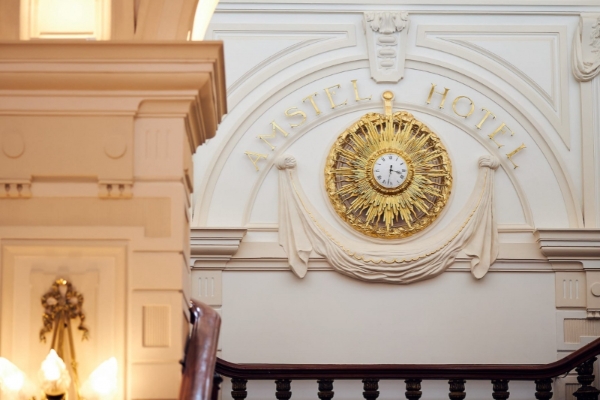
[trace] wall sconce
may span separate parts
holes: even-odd
[[[59,357],[54,349],[51,349],[45,360],[41,363],[41,368],[39,372],[39,379],[41,384],[41,388],[48,400],[63,400],[68,390],[71,383],[71,379],[64,361]]]
[[[5,358],[0,358],[0,391],[3,400],[35,400],[39,399],[56,400],[65,400],[71,381],[65,362],[57,354],[53,348],[42,363],[39,373],[40,388],[36,388],[19,368]],[[91,373],[89,378],[84,384],[78,397],[82,400],[111,400],[115,398],[117,390],[117,360],[113,357],[104,362]]]
[[[53,284],[50,290],[42,296],[41,303],[44,308],[43,321],[44,325],[39,334],[40,341],[45,342],[46,333],[53,332],[50,352],[42,363],[38,376],[40,384],[38,389],[33,385],[19,368],[5,358],[0,358],[0,392],[2,400],[35,400],[39,399],[56,400],[63,400],[67,398],[67,393],[71,384],[71,378],[67,366],[63,360],[63,355],[69,352],[71,369],[74,375],[73,380],[78,400],[111,400],[115,398],[117,391],[117,360],[113,357],[104,362],[91,373],[89,378],[80,389],[79,384],[71,324],[71,319],[80,318],[78,329],[83,332],[82,340],[86,340],[88,336],[88,329],[84,326],[85,316],[82,310],[83,296],[74,289],[71,283],[64,279],[58,279]]]

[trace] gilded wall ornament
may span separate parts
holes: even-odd
[[[64,318],[63,323],[71,325],[69,320],[79,318],[80,322],[78,328],[82,333],[82,340],[88,339],[89,333],[88,329],[84,326],[85,316],[82,310],[83,300],[83,295],[79,293],[73,288],[72,284],[64,279],[57,279],[52,285],[49,291],[42,296],[41,301],[44,312],[42,316],[43,324],[39,337],[41,342],[46,342],[46,334],[54,330],[55,332],[61,327],[59,321]],[[56,342],[59,338],[54,332],[52,340],[52,348],[55,348]]]
[[[78,364],[76,360],[75,348],[71,326],[71,320],[79,319],[80,322],[77,329],[82,332],[82,340],[87,340],[89,337],[89,329],[84,325],[86,317],[82,309],[84,298],[82,294],[76,291],[71,283],[64,279],[60,278],[53,283],[49,291],[44,294],[41,298],[41,304],[44,309],[42,316],[43,324],[39,334],[40,341],[46,343],[46,333],[53,332],[52,336],[51,349],[54,349],[59,357],[64,360],[68,351],[70,358],[70,365],[73,373],[74,385],[80,400],[79,389]]]
[[[325,169],[325,180],[327,194],[337,214],[353,228],[362,233],[373,237],[389,239],[405,238],[423,230],[437,218],[449,199],[452,184],[451,163],[446,150],[437,135],[406,111],[392,113],[393,92],[383,93],[386,114],[368,113],[347,129],[338,137],[328,156]]]

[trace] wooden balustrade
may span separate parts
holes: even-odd
[[[232,379],[232,397],[236,400],[243,400],[247,397],[246,386],[247,380],[274,380],[276,385],[275,397],[279,400],[288,400],[292,397],[291,384],[294,380],[317,380],[317,397],[322,400],[331,400],[334,396],[334,380],[363,380],[363,397],[367,400],[376,400],[379,396],[379,380],[404,380],[406,384],[405,397],[409,400],[418,400],[422,397],[421,384],[422,380],[448,380],[450,400],[462,400],[467,397],[466,384],[469,380],[489,380],[491,384],[491,397],[495,400],[507,400],[509,396],[509,381],[514,380],[535,382],[535,398],[539,400],[548,400],[553,397],[552,384],[554,378],[566,374],[575,369],[580,386],[574,395],[578,400],[598,400],[599,390],[592,385],[594,380],[593,365],[600,350],[600,338],[552,364],[520,364],[516,365],[498,364],[378,364],[371,365],[361,364],[354,365],[348,364],[236,364],[217,358],[215,379],[221,379],[220,374]]]
[[[217,398],[220,384],[222,379],[214,374],[219,333],[221,321],[219,314],[210,307],[200,302],[192,300],[190,306],[190,321],[192,325],[191,333],[186,345],[184,358],[181,362],[182,366],[182,379],[179,400],[206,400],[210,398]]]

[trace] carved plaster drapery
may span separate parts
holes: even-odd
[[[367,244],[339,238],[334,229],[323,220],[313,208],[302,190],[296,174],[296,161],[293,156],[285,155],[276,160],[275,164],[279,171],[279,242],[286,252],[290,268],[300,279],[306,275],[310,256],[312,251],[326,258],[336,271],[366,281],[405,284],[431,278],[445,271],[453,262],[462,249],[471,259],[471,272],[475,278],[480,279],[485,275],[498,255],[498,236],[493,197],[494,191],[494,172],[499,166],[498,159],[490,155],[479,158],[479,172],[475,187],[467,202],[461,211],[444,230],[424,239],[404,244],[385,245]]]
[[[573,54],[572,61],[573,73],[576,79],[580,81],[588,81],[600,74],[600,14],[582,14],[573,43]]]

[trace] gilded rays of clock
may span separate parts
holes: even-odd
[[[405,110],[391,114],[393,93],[387,92],[383,94],[386,102],[386,115],[371,113],[365,115],[341,134],[330,151],[325,168],[326,191],[337,214],[353,228],[361,233],[378,238],[394,239],[408,237],[426,228],[437,218],[448,200],[452,186],[451,163],[445,148],[435,133]]]

